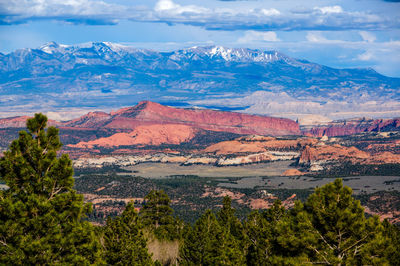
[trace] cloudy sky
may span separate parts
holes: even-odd
[[[197,45],[221,45],[231,47],[245,47],[279,51],[291,56],[308,60],[333,67],[345,68],[352,67],[371,67],[386,75],[400,77],[400,0],[309,0],[305,1],[289,0],[205,0],[199,1],[187,0],[0,0],[0,52],[7,53],[20,48],[36,48],[47,42],[52,41],[65,44],[76,44],[96,41],[105,41],[123,43],[138,47],[160,50],[169,50]]]

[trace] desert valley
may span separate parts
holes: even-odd
[[[281,199],[286,207],[290,207],[296,199],[305,199],[314,189],[339,177],[344,178],[344,184],[352,187],[357,198],[361,200],[368,214],[377,214],[395,223],[400,223],[399,193],[400,185],[400,119],[359,119],[335,121],[312,126],[299,124],[292,120],[272,117],[206,109],[175,108],[148,101],[143,101],[134,106],[121,109],[110,113],[92,112],[75,119],[63,122],[52,120],[48,124],[59,127],[63,145],[62,152],[69,154],[74,161],[76,189],[85,195],[86,200],[94,204],[95,212],[91,218],[101,224],[109,214],[117,214],[123,209],[121,203],[134,199],[139,209],[144,196],[153,188],[162,189],[171,196],[174,210],[190,221],[207,208],[214,208],[218,206],[222,197],[228,195],[232,197],[234,205],[244,214],[253,209],[268,209],[277,198]],[[1,146],[4,150],[25,126],[27,116],[0,119]]]

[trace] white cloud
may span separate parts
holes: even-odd
[[[117,5],[109,4],[103,1],[83,0],[33,0],[29,1],[17,0],[13,0],[5,7],[8,12],[16,14],[21,13],[30,14],[34,16],[48,16],[52,15],[55,16],[65,14],[94,14],[98,15],[103,14],[108,14],[114,11],[121,11],[117,9],[123,7]]]
[[[272,9],[261,9],[261,13],[265,15],[266,16],[276,16],[281,14],[282,13],[278,10],[274,8],[270,8]]]
[[[373,53],[371,51],[368,51],[364,52],[362,55],[361,53],[358,57],[357,56],[358,60],[365,61],[369,61],[373,59],[374,57]]]
[[[165,12],[174,14],[193,13],[205,13],[211,11],[207,8],[193,5],[182,6],[173,2],[172,0],[161,0],[156,3],[154,10],[159,13]]]
[[[369,32],[365,31],[360,31],[359,33],[363,40],[367,42],[373,43],[376,39],[376,36],[373,34]]]
[[[249,43],[258,41],[269,42],[277,42],[281,41],[277,36],[277,34],[276,33],[271,31],[269,32],[263,32],[251,31],[247,31],[243,37],[239,38],[237,42],[240,43]]]
[[[155,10],[159,12],[161,11],[175,9],[179,8],[180,6],[176,4],[169,0],[161,0],[159,1],[158,1],[155,7]]]
[[[280,10],[274,7],[266,8],[254,8],[255,4],[251,4],[252,8],[239,8],[231,6],[220,8],[207,7],[196,5],[181,5],[177,4],[171,0],[160,0],[155,4],[154,13],[148,21],[156,22],[175,23],[185,24],[203,27],[209,30],[228,30],[226,31],[241,30],[272,31],[279,30],[287,31],[298,30],[347,30],[351,29],[362,30],[367,30],[371,29],[378,30],[386,28],[395,28],[400,24],[400,20],[382,16],[378,16],[370,12],[360,11],[354,12],[345,10],[339,5],[308,8],[301,9],[301,12],[294,10],[290,11]]]
[[[326,44],[342,44],[346,43],[346,41],[340,40],[327,39],[321,32],[308,32],[306,36],[306,39],[308,42]]]
[[[15,24],[38,19],[58,20],[84,24],[114,24],[123,19],[142,22],[155,22],[171,24],[183,24],[196,26],[211,30],[223,30],[227,31],[242,30],[271,31],[282,31],[315,30],[319,31],[348,30],[357,30],[361,31],[391,29],[398,29],[400,25],[400,18],[391,13],[385,17],[371,11],[364,10],[358,11],[348,11],[337,5],[317,7],[305,7],[300,10],[289,10],[282,4],[273,2],[267,9],[262,1],[252,1],[247,4],[224,3],[224,6],[216,4],[211,1],[199,1],[194,4],[180,4],[172,0],[158,0],[153,7],[135,5],[135,1],[118,1],[119,4],[115,4],[110,0],[14,0],[0,1],[0,24]]]
[[[101,24],[103,23],[107,24],[114,23],[118,16],[113,15],[116,14],[121,15],[126,12],[126,7],[122,6],[123,5],[110,4],[103,1],[85,0],[33,0],[29,1],[21,0],[11,0],[5,5],[0,3],[0,10],[2,10],[3,19],[0,19],[0,24],[2,22],[6,24],[19,23],[31,19],[57,19],[67,21],[75,21],[80,20],[84,23],[90,21],[89,24],[91,23],[96,24],[96,21]]]
[[[307,41],[316,43],[327,42],[328,40],[319,33],[312,32],[308,32],[310,33],[307,33],[306,37]]]
[[[343,10],[341,6],[335,5],[337,6],[332,6],[318,7],[314,7],[314,11],[315,10],[319,11],[324,14],[339,13],[343,13]]]

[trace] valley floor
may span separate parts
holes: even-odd
[[[287,208],[292,207],[295,200],[305,200],[315,187],[320,187],[327,183],[331,182],[336,178],[322,178],[314,176],[281,176],[285,171],[293,168],[294,159],[290,161],[279,161],[246,165],[220,167],[209,165],[193,165],[185,166],[175,163],[141,163],[136,165],[123,167],[111,166],[100,168],[81,168],[76,171],[77,177],[75,181],[77,190],[85,195],[86,200],[94,204],[94,210],[91,220],[103,223],[106,216],[120,213],[128,201],[134,201],[136,207],[140,208],[145,195],[152,189],[162,189],[170,196],[175,213],[180,218],[189,222],[193,221],[205,210],[219,208],[222,198],[227,195],[231,197],[239,215],[243,217],[253,209],[262,209],[269,208],[275,200],[280,199]],[[355,196],[362,201],[367,213],[379,215],[396,223],[400,221],[400,209],[397,205],[400,201],[400,176],[343,176],[344,185],[351,187]]]

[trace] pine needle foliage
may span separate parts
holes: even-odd
[[[152,263],[151,257],[148,252],[146,246],[147,242],[143,234],[138,215],[135,210],[132,201],[126,207],[122,215],[113,219],[109,218],[104,229],[102,240],[105,249],[105,253],[104,253],[107,264],[112,265],[151,265]]]
[[[58,158],[57,153],[62,145],[58,137],[59,130],[53,126],[46,129],[47,117],[41,114],[35,114],[34,118],[27,120],[28,131],[19,131],[19,138],[13,141],[8,149],[0,160],[0,178],[6,182],[9,189],[0,192],[0,264],[54,264],[72,264],[87,265],[101,262],[101,248],[92,225],[84,219],[92,207],[88,204],[84,204],[82,195],[77,194],[73,187],[74,186],[72,162],[65,153]]]

